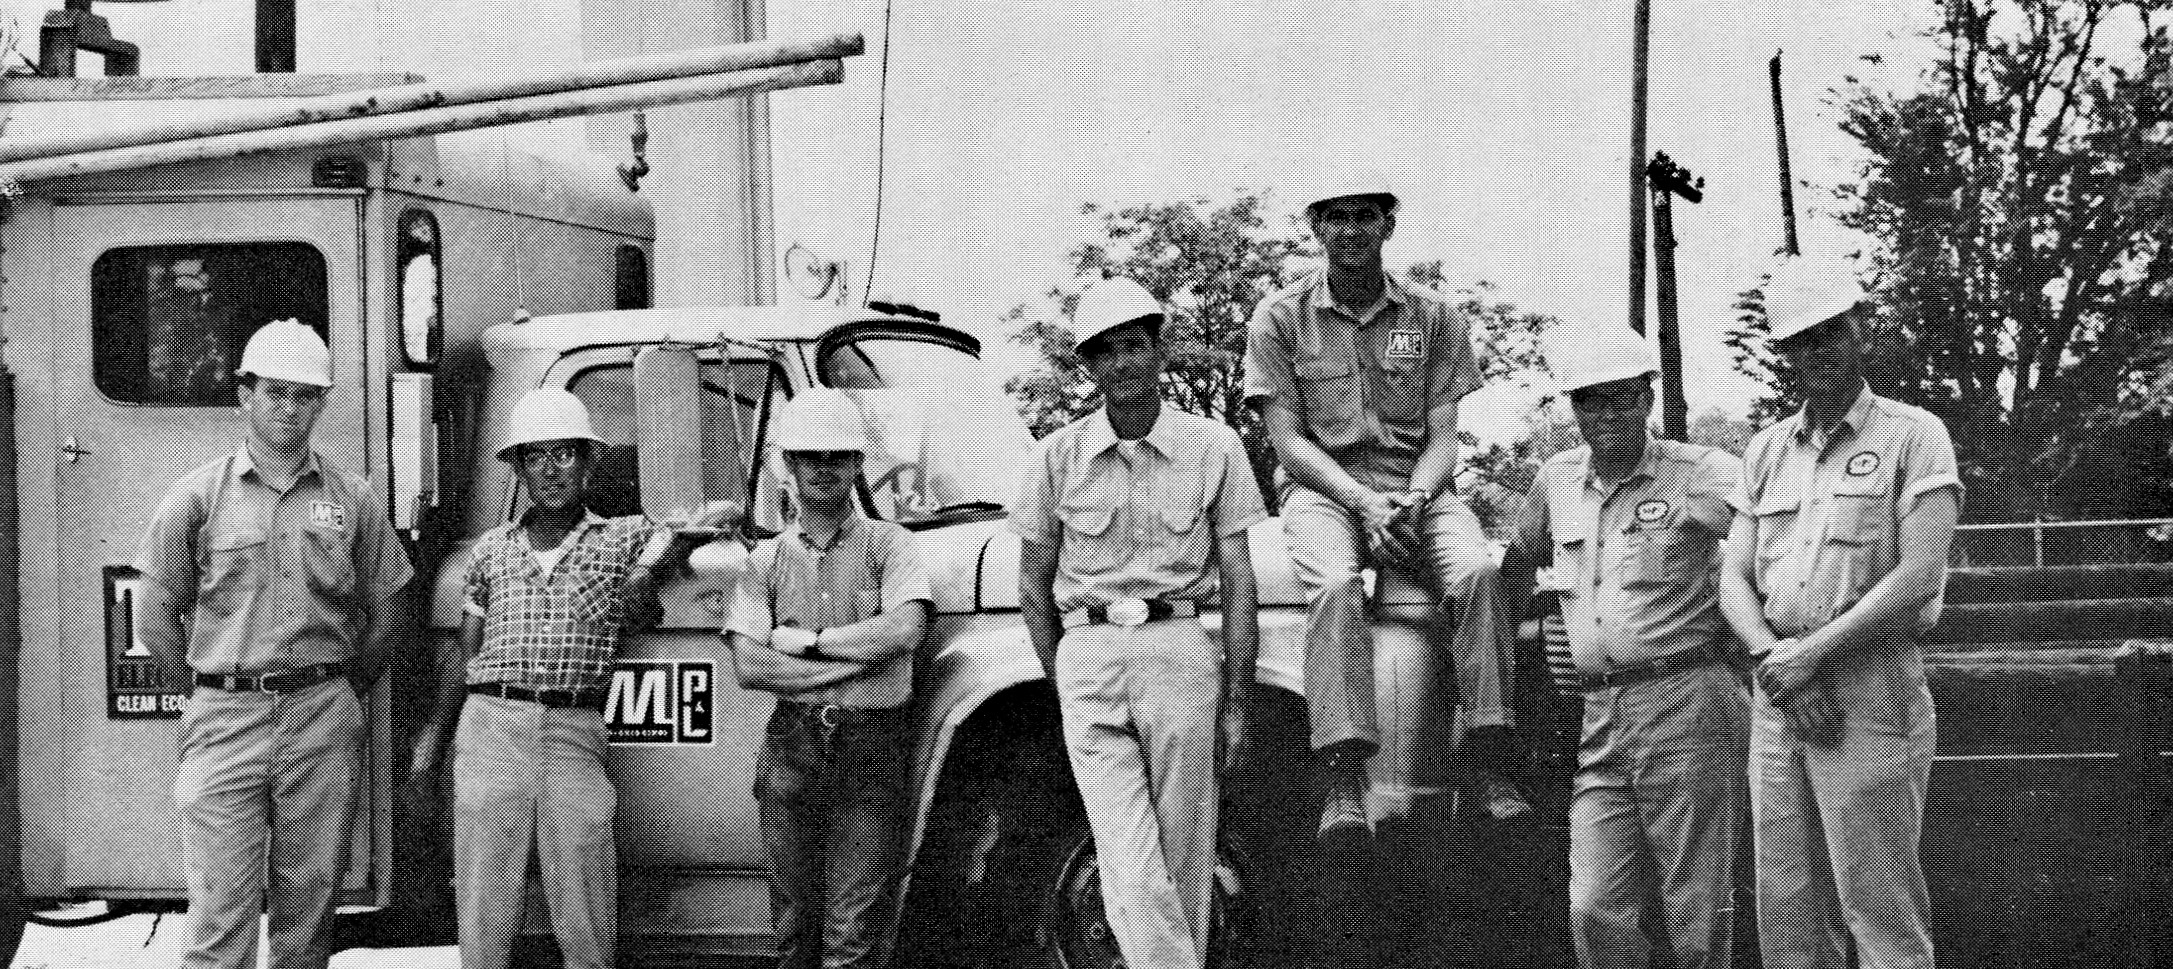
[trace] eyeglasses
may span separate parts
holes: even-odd
[[[543,470],[552,465],[562,469],[570,469],[584,452],[583,448],[577,445],[562,444],[544,448],[523,448],[518,455],[521,465],[530,470]]]

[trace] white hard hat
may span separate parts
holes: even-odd
[[[1393,213],[1400,202],[1386,175],[1375,169],[1338,167],[1320,178],[1302,200],[1304,210],[1309,213],[1316,206],[1329,201],[1342,198],[1375,196],[1383,198],[1385,211]]]
[[[818,387],[808,389],[785,403],[780,414],[776,446],[782,452],[864,451],[869,449],[866,421],[858,405],[849,396],[835,389]]]
[[[1166,320],[1166,309],[1144,287],[1129,278],[1117,277],[1091,283],[1082,293],[1067,325],[1077,345],[1082,345],[1094,337],[1115,328],[1150,317],[1156,318],[1158,323]]]
[[[1562,321],[1546,329],[1544,341],[1547,364],[1565,393],[1614,381],[1650,375],[1658,370],[1656,357],[1646,341],[1625,325]]]
[[[600,445],[606,442],[593,430],[587,406],[579,397],[561,388],[548,387],[531,390],[516,403],[510,418],[510,432],[497,452],[498,459],[509,463],[516,461],[516,450],[523,445],[562,440],[587,440]]]
[[[1844,262],[1797,257],[1784,259],[1773,272],[1764,289],[1766,310],[1771,329],[1768,341],[1784,340],[1845,313],[1867,298],[1867,293],[1852,270]]]
[[[325,387],[332,386],[329,348],[315,330],[293,319],[269,322],[258,328],[248,340],[236,376],[253,376]]]

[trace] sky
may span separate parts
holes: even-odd
[[[885,0],[774,0],[767,11],[771,37],[862,31],[869,52],[848,62],[845,84],[772,95],[778,243],[846,263],[857,299],[868,271],[877,197],[878,116],[888,114],[873,292],[920,302],[981,337],[1005,369],[1030,364],[997,325],[1006,312],[1070,281],[1064,253],[1098,233],[1080,204],[1122,205],[1269,190],[1281,220],[1320,173],[1353,164],[1382,169],[1404,199],[1390,264],[1442,259],[1453,286],[1489,281],[1514,304],[1566,318],[1625,319],[1632,0],[1316,3],[1287,0],[1140,0],[1094,5],[1038,0],[892,0],[888,87],[881,85]],[[1758,388],[1731,372],[1722,338],[1736,293],[1753,284],[1782,240],[1766,60],[1781,49],[1805,248],[1848,253],[1863,244],[1831,222],[1832,187],[1855,178],[1860,159],[1837,125],[1831,93],[1852,75],[1885,89],[1911,89],[1928,56],[1921,32],[1937,10],[1932,0],[1654,0],[1649,142],[1707,180],[1704,203],[1677,205],[1678,277],[1690,404],[1740,411]],[[304,71],[410,70],[450,81],[568,63],[582,56],[580,0],[302,0],[301,65]],[[144,43],[146,73],[246,73],[250,0],[172,0],[155,4],[100,4],[120,35]],[[1520,425],[1526,397],[1497,390],[1467,405],[1468,421],[1503,431]],[[25,49],[33,49],[42,0],[0,0]],[[528,138],[538,148],[580,143],[559,128]],[[607,0],[616,5],[647,2],[684,13],[686,0]]]

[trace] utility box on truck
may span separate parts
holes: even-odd
[[[0,332],[16,390],[13,414],[22,561],[14,592],[20,601],[17,786],[23,894],[34,899],[178,900],[185,891],[170,795],[182,696],[130,636],[135,577],[130,567],[145,521],[171,483],[244,439],[231,373],[250,332],[271,319],[296,318],[327,337],[337,384],[318,428],[317,447],[392,492],[387,513],[411,539],[422,538],[459,495],[486,365],[478,349],[481,330],[520,315],[646,305],[653,227],[647,204],[624,188],[607,165],[548,161],[513,152],[485,135],[404,139],[52,180],[12,200],[0,232]],[[343,901],[384,905],[389,881],[391,765],[401,760],[381,689],[369,755],[370,772]],[[11,138],[214,114],[238,102],[147,99],[129,99],[4,105]]]

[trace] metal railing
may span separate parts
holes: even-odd
[[[1958,527],[1953,558],[1957,566],[1980,565],[2123,564],[2173,560],[2173,518],[2074,520],[2050,520],[2041,518],[2025,522],[1965,524]],[[2029,542],[2027,561],[2019,561],[2018,542],[2000,540],[2026,531]],[[2059,539],[2088,534],[2083,530],[2092,530],[2103,539],[2092,541],[2085,538]],[[2053,540],[2048,556],[2048,532]]]

